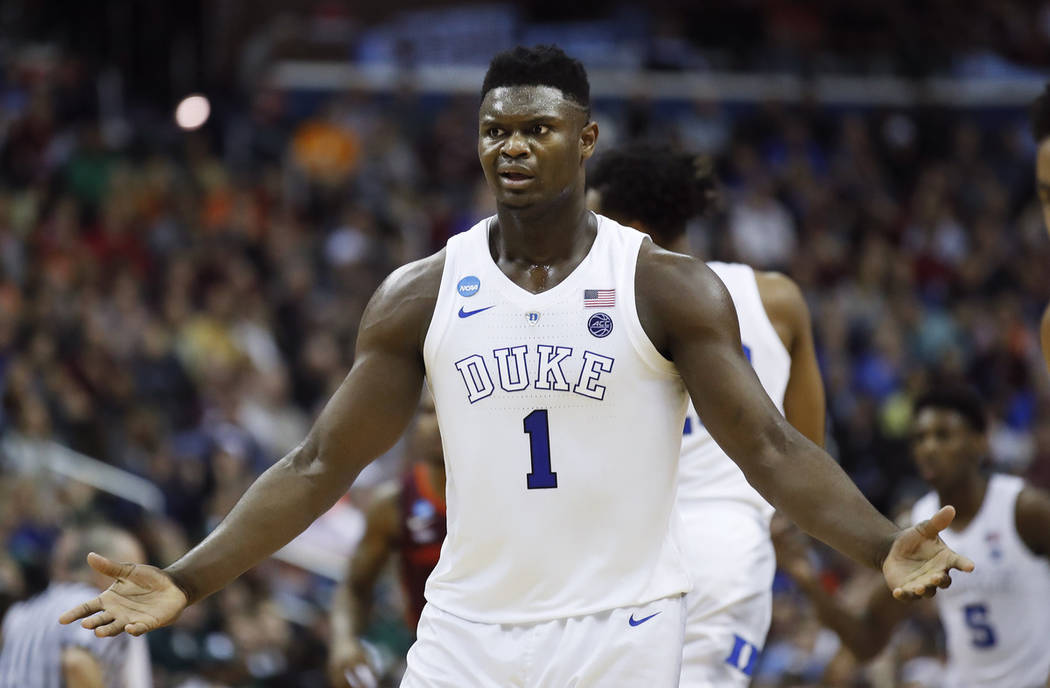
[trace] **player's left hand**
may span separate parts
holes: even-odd
[[[955,508],[946,505],[931,518],[900,532],[882,566],[885,579],[894,597],[899,600],[909,600],[933,596],[939,588],[947,588],[951,583],[950,570],[954,568],[966,572],[974,570],[974,562],[956,553],[945,545],[938,535],[955,519]]]

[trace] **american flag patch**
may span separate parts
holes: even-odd
[[[584,291],[584,308],[611,307],[615,305],[615,289],[588,289]]]

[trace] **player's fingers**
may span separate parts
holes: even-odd
[[[111,622],[114,620],[114,616],[110,612],[103,610],[103,611],[86,619],[81,622],[82,627],[90,630]]]
[[[938,583],[938,587],[942,589],[946,589],[950,587],[952,583],[952,579],[950,575],[946,574],[942,576],[942,580]]]
[[[102,610],[103,608],[100,598],[97,597],[63,613],[59,618],[60,624],[69,624],[76,620],[81,619]]]
[[[87,557],[87,561],[90,566],[98,572],[110,577],[119,579],[128,577],[134,568],[134,564],[127,563],[123,564],[115,562],[94,552],[90,552]]]
[[[921,522],[916,526],[916,530],[924,537],[928,539],[933,539],[937,537],[938,533],[948,527],[955,517],[955,510],[953,506],[948,505],[943,507],[929,519]]]
[[[112,621],[109,623],[95,628],[94,632],[97,637],[110,637],[118,635],[124,631],[125,624],[119,621]]]
[[[365,688],[360,683],[352,667],[344,670],[342,676],[348,688]]]
[[[124,631],[130,635],[135,636],[141,636],[150,630],[147,624],[140,622],[125,624]]]
[[[960,555],[956,555],[952,561],[950,567],[966,572],[971,572],[974,570],[975,566],[974,562],[965,556]]]

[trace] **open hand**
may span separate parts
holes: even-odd
[[[966,572],[972,571],[974,567],[973,561],[950,550],[939,537],[939,533],[949,526],[955,516],[955,507],[945,506],[929,519],[902,531],[895,540],[883,564],[884,577],[895,598],[899,600],[907,600],[933,596],[939,588],[947,588],[951,583],[950,570],[954,568]]]
[[[79,619],[84,619],[81,624],[85,629],[93,629],[97,637],[115,636],[123,632],[136,636],[172,623],[187,605],[187,597],[167,573],[155,567],[143,564],[118,563],[91,552],[87,559],[90,566],[103,575],[116,579],[114,583],[97,597],[65,612],[59,619],[60,624],[68,624]]]

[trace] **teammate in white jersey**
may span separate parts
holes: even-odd
[[[690,406],[684,424],[676,505],[684,523],[683,551],[695,588],[688,594],[681,685],[689,688],[747,686],[765,640],[771,620],[772,595],[771,586],[776,564],[768,527],[774,510],[748,482],[739,468],[720,448]],[[825,397],[814,348],[808,308],[795,282],[780,273],[757,272],[741,264],[708,263],[725,285],[736,308],[745,353],[767,394],[792,425],[815,443],[824,444]],[[588,202],[593,209],[650,235],[658,246],[681,253],[690,253],[685,229],[688,219],[704,213],[712,201],[715,182],[709,160],[662,145],[637,143],[600,155],[588,169]]]
[[[973,564],[944,545],[937,535],[954,517],[950,507],[915,528],[900,530],[876,511],[831,458],[787,423],[762,388],[743,354],[733,304],[719,279],[699,260],[658,249],[640,234],[585,209],[585,163],[595,150],[599,126],[590,118],[589,87],[583,65],[551,46],[510,51],[494,57],[482,86],[478,133],[479,160],[497,202],[497,214],[450,241],[446,250],[397,270],[377,289],[361,321],[355,363],[303,443],[259,477],[220,525],[201,543],[166,570],[91,557],[92,565],[118,579],[109,590],[62,616],[67,623],[80,618],[100,635],[139,634],[172,622],[186,605],[213,593],[289,541],[339,498],[361,469],[395,442],[413,415],[425,377],[434,395],[446,460],[448,536],[427,587],[427,600],[403,686],[670,686],[679,680],[683,595],[689,586],[671,519],[687,391],[712,435],[765,497],[806,529],[856,560],[883,570],[888,586],[901,598],[927,597],[949,583],[950,568],[970,570]]]
[[[1037,144],[1036,169],[1036,187],[1046,229],[1050,233],[1050,84],[1048,84],[1041,95],[1034,102],[1031,109],[1032,134]],[[1048,369],[1050,371],[1050,304],[1043,313],[1041,325],[1041,342],[1043,355]]]
[[[917,400],[911,437],[914,459],[921,475],[935,489],[913,505],[912,521],[928,518],[947,502],[956,505],[957,518],[941,536],[949,546],[967,551],[977,565],[972,575],[961,577],[935,598],[947,639],[948,669],[945,685],[949,688],[1032,688],[1050,683],[1050,495],[1012,476],[985,473],[980,469],[987,450],[986,421],[980,400],[969,390],[949,386],[932,390]],[[837,632],[844,645],[862,662],[875,656],[886,646],[895,627],[917,609],[896,601],[880,586],[873,591],[864,610],[854,614],[825,592],[804,548],[798,547],[797,540],[777,536],[779,562],[813,601],[821,621]]]

